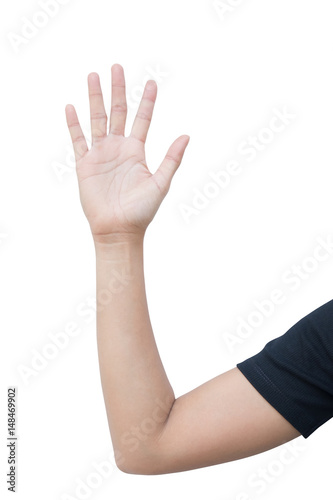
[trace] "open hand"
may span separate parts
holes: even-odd
[[[107,134],[107,120],[98,73],[88,74],[88,83],[92,137],[92,145],[89,151],[74,106],[66,105],[66,118],[74,149],[81,204],[89,223],[94,240],[106,240],[114,235],[143,234],[153,218],[169,189],[173,176],[180,164],[189,139],[187,135],[181,136],[173,142],[160,166],[153,175],[146,166],[145,151],[145,143],[152,116],[157,93],[157,86],[154,80],[149,80],[146,84],[142,98],[129,136],[125,138],[124,134],[127,112],[124,72],[121,65],[115,64],[111,67],[112,79],[112,99],[109,129]]]

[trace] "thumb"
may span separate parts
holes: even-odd
[[[172,144],[168,150],[163,161],[158,169],[153,176],[157,184],[160,188],[162,192],[167,193],[168,189],[169,190],[172,179],[181,162],[186,148],[189,142],[190,138],[188,135],[184,135],[177,138]]]

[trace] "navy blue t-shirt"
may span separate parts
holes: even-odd
[[[267,343],[260,352],[236,365],[246,378],[267,401],[306,438],[333,416],[333,299],[309,313],[295,324],[283,335]]]

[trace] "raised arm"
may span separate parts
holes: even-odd
[[[224,373],[186,394],[176,399],[166,374],[156,346],[148,311],[144,279],[143,245],[145,232],[169,189],[173,176],[180,164],[189,139],[186,135],[179,137],[170,147],[162,163],[155,173],[151,174],[146,164],[144,147],[152,115],[157,92],[156,82],[148,81],[129,137],[124,137],[127,110],[123,69],[120,65],[112,65],[112,102],[109,129],[98,75],[92,72],[88,77],[92,135],[92,146],[89,151],[73,105],[66,106],[66,117],[75,153],[81,203],[90,226],[95,246],[96,258],[97,337],[101,380],[112,442],[118,467],[124,472],[138,474],[163,474],[213,465],[259,453],[296,437],[300,434],[258,393],[237,368]]]

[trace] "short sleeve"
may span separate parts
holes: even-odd
[[[235,365],[263,397],[307,439],[316,429],[333,417],[333,299],[309,313],[295,324],[283,335],[267,343],[259,353]]]

